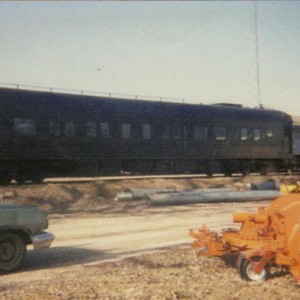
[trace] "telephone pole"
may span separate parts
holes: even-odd
[[[255,0],[254,3],[254,12],[255,30],[255,41],[256,67],[256,81],[257,95],[258,107],[261,108],[262,108],[261,98],[260,79],[259,59],[259,54],[258,27],[257,7],[257,1]]]

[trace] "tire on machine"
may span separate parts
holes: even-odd
[[[261,257],[259,256],[255,256],[250,259],[246,257],[242,254],[238,257],[237,268],[238,272],[242,279],[244,279],[248,281],[257,281],[266,280],[269,278],[270,274],[270,268],[269,264],[265,265],[262,271],[259,273],[254,272],[253,267],[255,266],[256,262],[260,261]]]

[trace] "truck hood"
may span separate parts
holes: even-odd
[[[28,206],[0,203],[0,228],[22,228],[31,234],[36,234],[42,231],[48,227],[48,222],[47,213],[42,210],[38,208]]]

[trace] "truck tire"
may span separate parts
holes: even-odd
[[[20,268],[23,262],[26,255],[26,245],[22,238],[18,235],[14,233],[5,233],[0,236],[0,273],[6,273],[14,271]]]

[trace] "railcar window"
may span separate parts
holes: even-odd
[[[247,128],[241,128],[241,132],[240,139],[241,141],[245,141],[248,140],[248,132]]]
[[[267,129],[267,138],[268,140],[272,140],[273,138],[273,130],[271,129]]]
[[[179,126],[173,126],[172,129],[172,139],[177,140],[179,140],[180,139],[181,131]]]
[[[207,133],[208,131],[206,127],[203,127],[195,126],[193,132],[193,136],[194,140],[203,141],[207,140]]]
[[[30,119],[16,118],[14,120],[14,128],[18,135],[21,136],[34,136],[36,133],[35,124],[34,120]]]
[[[226,132],[225,128],[221,127],[217,128],[215,128],[214,131],[215,136],[215,140],[222,141],[222,140],[226,140]]]
[[[151,125],[149,124],[143,124],[142,129],[143,139],[150,139],[151,137]]]
[[[300,133],[298,128],[294,128],[293,133],[293,153],[298,155],[299,153],[300,155]]]
[[[126,139],[130,139],[131,135],[131,125],[127,123],[123,123],[122,126],[122,138]]]
[[[96,123],[91,121],[90,121],[85,125],[87,125],[86,129],[87,129],[86,133],[88,137],[96,137]]]
[[[49,133],[51,136],[55,136],[56,137],[60,136],[60,126],[59,122],[55,121],[50,121],[49,124]]]
[[[109,124],[105,122],[101,122],[100,125],[100,133],[102,137],[109,137],[110,135],[110,133]]]
[[[166,125],[165,124],[162,128],[162,133],[161,135],[162,139],[170,139],[171,135],[171,130],[170,126]]]
[[[168,139],[179,140],[181,137],[181,130],[180,126],[174,125],[175,126],[165,125],[161,128],[161,138],[164,139]]]
[[[261,130],[259,129],[254,129],[254,141],[260,141],[261,137]]]
[[[291,133],[291,129],[289,127],[285,126],[284,129],[284,136],[285,136],[289,137]]]
[[[73,122],[71,121],[65,123],[64,132],[65,136],[71,137],[69,136],[75,136],[75,127]]]

